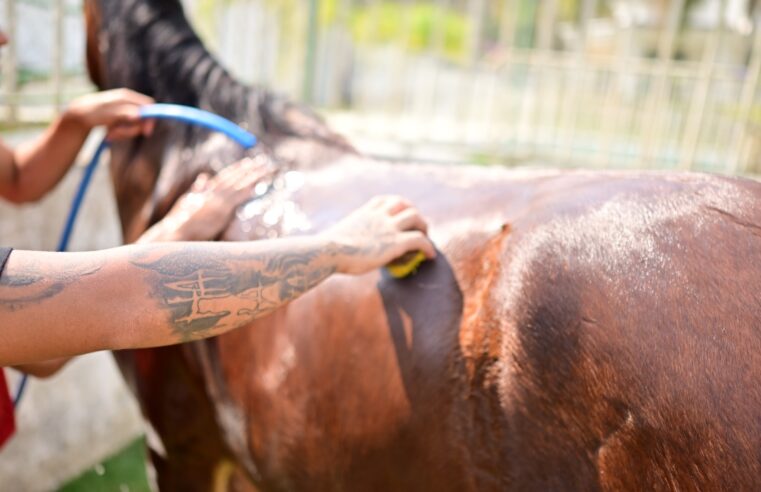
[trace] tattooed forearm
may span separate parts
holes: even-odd
[[[286,248],[281,252],[271,252],[267,255],[223,253],[216,254],[192,245],[183,245],[168,253],[149,252],[139,258],[133,257],[132,263],[155,274],[150,276],[154,295],[161,306],[168,311],[175,333],[184,341],[207,337],[209,331],[235,327],[271,311],[297,297],[319,283],[335,271],[330,262],[324,261],[326,250],[315,247]]]
[[[45,268],[43,264],[27,267],[20,271],[7,269],[0,278],[0,308],[12,311],[25,307],[31,304],[37,304],[54,297],[61,293],[69,286],[84,277],[98,272],[101,267],[100,263],[92,263],[85,265],[72,263],[70,268]]]

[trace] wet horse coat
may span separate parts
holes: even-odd
[[[696,174],[537,171],[392,164],[359,155],[308,111],[260,89],[239,85],[211,58],[189,28],[177,1],[88,1],[89,70],[100,87],[132,87],[164,101],[196,105],[248,125],[263,141],[256,158],[271,159],[281,168],[277,186],[261,200],[243,207],[222,239],[236,240],[319,231],[377,193],[399,193],[411,199],[431,221],[431,235],[442,254],[409,279],[397,282],[378,272],[359,277],[336,276],[267,318],[211,341],[120,354],[122,366],[136,387],[144,412],[162,439],[165,452],[153,456],[160,484],[166,491],[211,488],[219,463],[228,459],[258,489],[263,490],[756,489],[761,483],[761,186],[753,181]],[[126,240],[132,240],[161,216],[197,173],[241,157],[234,145],[198,130],[162,122],[153,138],[114,147],[112,169]]]

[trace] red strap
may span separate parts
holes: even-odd
[[[15,430],[14,409],[8,389],[3,368],[0,368],[0,447],[8,440]]]

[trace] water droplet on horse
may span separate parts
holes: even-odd
[[[262,214],[264,210],[264,204],[259,200],[253,200],[238,208],[236,215],[239,220],[243,221],[248,220],[254,217]]]
[[[297,171],[289,171],[283,176],[284,184],[286,190],[292,192],[297,190],[303,187],[305,181],[304,177],[302,173]]]
[[[269,191],[271,184],[270,182],[260,182],[255,185],[254,190],[254,195],[258,197],[259,197],[265,194]]]
[[[281,205],[273,205],[273,207],[265,212],[262,218],[263,223],[268,226],[273,226],[278,223],[283,215],[283,210]]]

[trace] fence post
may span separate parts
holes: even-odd
[[[503,0],[499,25],[498,44],[504,49],[512,49],[514,46],[517,27],[518,8],[519,10],[518,0]]]
[[[468,4],[468,17],[470,18],[472,28],[470,34],[469,44],[468,61],[472,67],[479,61],[481,52],[483,45],[483,41],[484,23],[486,12],[485,8],[486,4],[484,0],[471,0]]]
[[[59,114],[63,101],[63,96],[62,92],[63,86],[63,56],[65,52],[64,47],[65,40],[63,35],[64,29],[63,25],[65,20],[64,11],[63,0],[54,0],[54,35],[53,58],[53,78],[54,108],[55,114]]]
[[[734,126],[729,150],[732,154],[727,171],[733,174],[739,170],[746,170],[744,165],[741,161],[745,137],[747,133],[753,107],[752,107],[761,73],[761,22],[758,21],[761,14],[761,6],[754,9],[753,20],[753,35],[751,49],[751,57],[745,74],[744,81],[739,99],[739,109],[740,113]]]
[[[649,96],[645,103],[644,110],[650,119],[650,123],[644,130],[644,139],[640,153],[640,165],[652,168],[652,161],[656,152],[657,145],[668,111],[669,100],[668,95],[668,84],[673,64],[674,53],[682,19],[685,14],[685,0],[671,0],[666,22],[665,31],[661,32],[658,47],[658,61],[651,80],[652,86]]]
[[[554,24],[556,20],[557,8],[557,0],[543,0],[538,5],[538,12],[537,17],[538,29],[535,41],[535,47],[543,51],[551,49],[552,47],[554,32]]]
[[[718,28],[709,35],[701,63],[695,89],[688,113],[684,135],[682,153],[679,164],[680,169],[690,169],[694,164],[695,158],[700,142],[700,137],[705,119],[705,111],[709,98],[709,93],[713,81],[719,49],[724,30],[724,15],[726,11],[727,0],[720,0],[720,15]]]
[[[3,63],[3,90],[6,101],[6,123],[15,123],[17,120],[17,108],[18,102],[17,85],[16,30],[17,21],[16,10],[16,0],[6,0],[6,23],[7,21],[6,34],[9,41],[8,45],[4,48]]]
[[[557,133],[564,133],[565,137],[555,144],[558,152],[565,146],[565,154],[569,159],[575,153],[575,144],[576,128],[578,124],[580,108],[584,104],[589,104],[589,100],[581,96],[584,92],[584,77],[593,74],[595,69],[589,67],[587,60],[587,50],[589,39],[589,25],[597,10],[597,0],[581,0],[579,16],[579,28],[580,36],[579,43],[574,47],[574,51],[570,58],[569,68],[570,72],[565,84],[561,89],[561,108],[558,116],[559,126]]]
[[[319,0],[309,0],[307,27],[305,66],[304,77],[302,89],[302,100],[307,103],[312,103],[314,92],[314,86],[316,66],[316,46],[318,39],[318,22]]]

